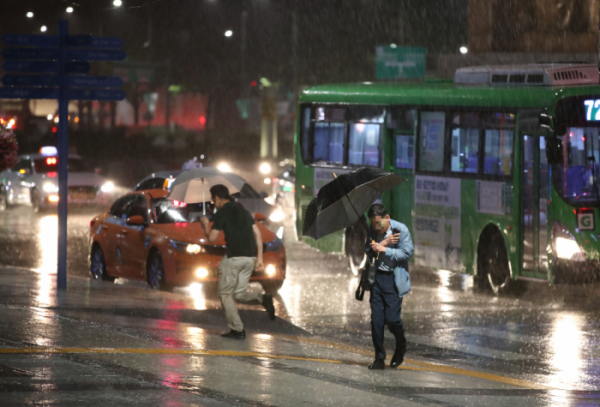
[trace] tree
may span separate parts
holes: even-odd
[[[16,165],[18,161],[17,152],[18,147],[17,143],[16,138],[12,130],[6,129],[6,127],[0,124],[0,171],[3,171]]]

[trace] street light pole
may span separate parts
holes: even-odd
[[[246,78],[246,54],[247,46],[246,42],[247,32],[247,18],[248,14],[247,11],[243,11],[241,17],[241,43],[240,47],[241,55],[241,83],[243,92],[245,97],[247,93]]]

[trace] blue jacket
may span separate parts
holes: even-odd
[[[403,224],[390,218],[390,228],[385,232],[384,239],[391,235],[393,230],[400,232],[399,240],[396,245],[387,245],[385,253],[380,253],[378,262],[386,264],[389,268],[394,270],[394,274],[395,282],[400,298],[409,293],[411,289],[410,277],[408,271],[408,261],[412,256],[414,248],[408,228]],[[377,232],[370,228],[369,237],[366,244],[367,253],[371,254],[372,250],[370,246],[371,239],[377,241]]]

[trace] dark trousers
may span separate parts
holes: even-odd
[[[376,277],[376,281],[370,295],[371,317],[372,338],[375,349],[375,358],[385,360],[386,356],[384,345],[384,325],[387,325],[390,331],[395,337],[397,350],[404,353],[406,349],[406,342],[401,317],[401,312],[402,298],[399,298],[397,289],[394,280],[394,273],[386,274],[378,273]]]

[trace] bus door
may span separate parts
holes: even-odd
[[[529,133],[522,136],[523,155],[522,153],[521,202],[522,242],[522,270],[534,278],[548,279],[548,221],[547,214],[550,180],[548,163],[546,157],[546,148],[544,135]]]

